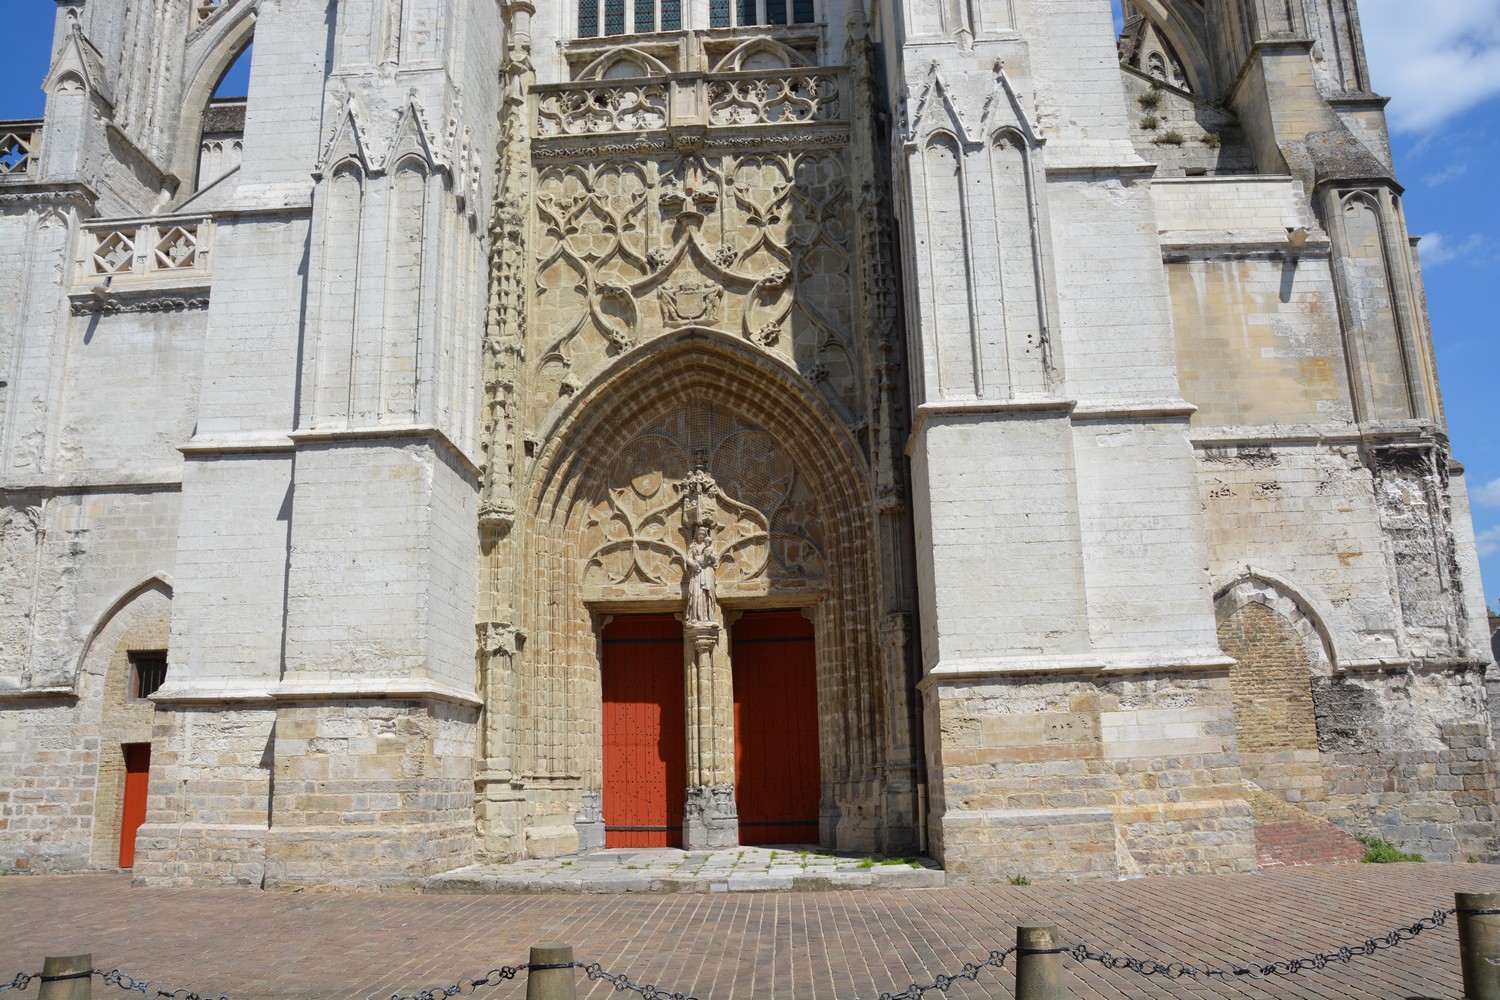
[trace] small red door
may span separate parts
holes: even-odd
[[[681,847],[686,783],[685,685],[683,625],[670,614],[616,617],[604,630],[602,676],[603,712],[603,807],[607,847]]]
[[[121,826],[119,866],[127,869],[133,867],[137,830],[145,821],[151,744],[147,743],[121,745],[125,761],[125,780]]]
[[[741,845],[818,843],[818,809],[821,786],[814,634],[812,624],[798,611],[745,612],[733,626],[731,652],[733,667],[736,787]]]

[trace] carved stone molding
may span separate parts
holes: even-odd
[[[210,303],[210,296],[207,289],[184,295],[178,289],[157,291],[143,290],[119,294],[96,295],[92,293],[75,294],[70,296],[71,314],[75,316],[94,315],[111,315],[125,313],[157,313],[190,311],[207,309]]]

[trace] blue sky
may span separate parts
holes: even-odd
[[[1500,603],[1500,436],[1494,432],[1498,412],[1492,401],[1500,389],[1500,343],[1495,320],[1500,305],[1500,188],[1494,183],[1500,158],[1500,0],[1359,0],[1374,88],[1392,99],[1388,108],[1398,174],[1407,188],[1405,204],[1410,232],[1421,237],[1429,304],[1454,453],[1466,468],[1489,605]],[[39,84],[47,69],[55,6],[52,0],[7,0],[9,35],[7,71],[0,81],[0,119],[40,118],[44,104]],[[226,86],[226,91],[243,93],[243,67]]]

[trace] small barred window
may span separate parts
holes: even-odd
[[[163,651],[144,651],[128,653],[132,669],[132,675],[135,699],[142,700],[155,693],[164,683],[167,670],[167,653]]]

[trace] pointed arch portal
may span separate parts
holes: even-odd
[[[868,469],[859,445],[801,377],[754,347],[717,332],[692,328],[626,353],[557,415],[536,460],[521,540],[521,578],[531,582],[516,613],[531,641],[518,663],[520,714],[515,746],[522,781],[538,784],[576,782],[586,792],[580,825],[599,824],[608,842],[624,845],[624,833],[673,837],[681,814],[682,843],[690,848],[749,842],[820,842],[829,847],[883,847],[882,771],[893,710],[880,659],[877,534]],[[622,807],[623,784],[647,770],[661,786],[641,792],[640,814]],[[769,761],[786,752],[766,735],[795,729],[795,760]],[[682,718],[683,779],[673,768],[675,712]],[[800,774],[796,791],[772,788],[774,771]],[[679,814],[672,782],[686,780]],[[588,816],[590,799],[602,802],[602,816]]]

